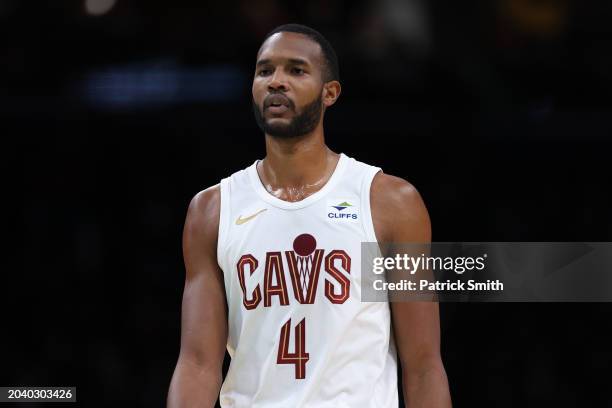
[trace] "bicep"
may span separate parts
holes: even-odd
[[[411,256],[418,256],[423,250],[427,251],[431,236],[431,225],[428,212],[420,194],[410,183],[396,177],[380,175],[374,191],[378,196],[372,196],[373,214],[377,223],[377,234],[387,242],[399,244],[423,244],[421,245],[401,245],[392,247]],[[433,358],[438,358],[440,345],[439,312],[438,303],[433,301],[417,301],[406,297],[411,295],[403,294],[403,298],[390,302],[393,330],[399,356],[404,370],[417,370]],[[396,252],[384,254],[393,257]],[[393,278],[402,277],[398,275]]]
[[[186,277],[182,305],[181,344],[181,358],[198,365],[221,369],[225,352],[227,336],[227,314],[223,274],[217,262],[216,251],[218,224],[218,194],[205,192],[202,197],[196,197],[190,206],[183,235],[183,250],[186,272]]]
[[[391,304],[394,335],[402,367],[405,371],[417,371],[432,359],[437,359],[440,355],[440,339],[438,303],[431,301],[417,301],[403,302],[399,301]]]
[[[408,371],[418,370],[432,360],[439,358],[440,342],[439,308],[437,301],[419,301],[404,299],[404,301],[395,302],[391,304],[394,332],[403,368]],[[418,245],[407,246],[407,252],[413,256],[418,256],[423,252],[429,253],[427,244],[431,241],[431,226],[429,216],[423,200],[416,190],[413,190],[405,200],[407,204],[393,234],[395,243],[414,243]],[[421,270],[416,273],[422,278],[431,279],[430,272]]]
[[[227,335],[227,315],[225,301],[223,283],[219,278],[215,277],[217,271],[205,271],[186,281],[183,296],[181,326],[181,358],[185,358],[198,365],[221,365],[225,351]]]

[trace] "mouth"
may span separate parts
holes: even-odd
[[[266,111],[272,114],[282,114],[288,111],[290,109],[285,105],[269,105],[266,109]]]
[[[290,109],[291,105],[291,101],[285,96],[281,94],[273,94],[269,96],[264,100],[264,110],[265,110],[273,114],[280,114],[284,113]]]

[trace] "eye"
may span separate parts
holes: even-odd
[[[305,72],[302,68],[294,67],[291,70],[292,73],[297,75],[301,75],[305,73]]]
[[[258,71],[258,76],[265,76],[270,75],[271,71],[271,69],[265,68]]]

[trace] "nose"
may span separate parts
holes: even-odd
[[[268,91],[287,91],[287,87],[286,78],[285,74],[283,73],[281,69],[276,69],[273,74],[270,78],[268,85]]]

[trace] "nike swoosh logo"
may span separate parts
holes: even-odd
[[[235,225],[241,225],[251,220],[257,216],[261,213],[267,210],[265,207],[264,209],[260,210],[257,212],[247,217],[243,218],[240,215],[238,218],[235,223],[237,224]]]

